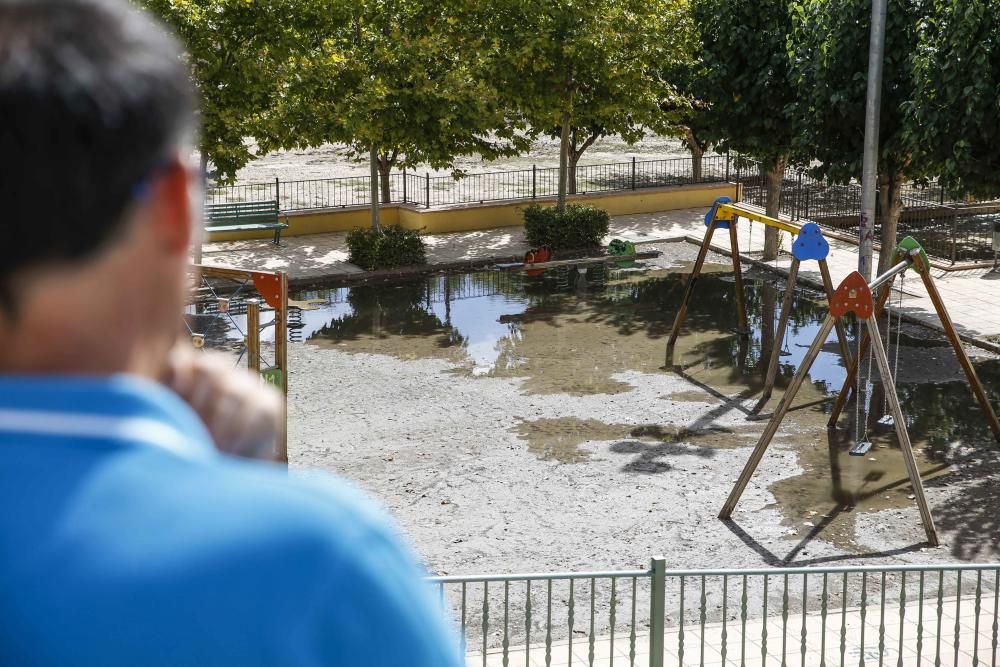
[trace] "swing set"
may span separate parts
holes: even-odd
[[[832,299],[833,288],[827,261],[830,247],[817,224],[807,223],[800,228],[764,214],[757,209],[740,203],[735,203],[728,197],[720,197],[705,216],[706,233],[693,268],[686,282],[684,297],[676,315],[667,343],[665,367],[674,367],[674,350],[714,235],[716,229],[729,229],[734,274],[738,324],[737,334],[744,337],[749,336],[742,276],[737,226],[741,217],[749,220],[751,235],[753,221],[798,236],[792,246],[792,260],[789,270],[774,344],[770,354],[767,373],[761,397],[757,409],[763,406],[771,395],[776,379],[779,358],[791,312],[800,264],[804,261],[815,260],[818,264],[827,298]],[[841,354],[848,368],[853,364],[844,327],[837,321],[836,328]]]
[[[962,346],[956,331],[930,273],[930,263],[922,247],[909,236],[900,242],[893,254],[892,267],[867,284],[859,272],[853,272],[844,279],[830,299],[830,310],[794,377],[767,425],[719,515],[720,519],[729,519],[748,483],[764,455],[830,333],[843,317],[852,312],[866,327],[866,333],[859,338],[857,355],[848,365],[848,374],[834,407],[828,426],[834,429],[853,388],[855,396],[857,417],[856,430],[857,439],[849,454],[863,457],[871,448],[868,432],[871,396],[870,385],[871,364],[873,357],[884,385],[886,414],[877,421],[881,424],[894,427],[928,541],[932,545],[938,545],[938,537],[923,488],[895,385],[897,379],[899,340],[897,332],[895,363],[891,365],[879,329],[878,320],[890,297],[893,283],[898,276],[902,282],[908,269],[914,270],[921,277],[941,324],[996,439],[1000,442],[1000,424],[976,372]],[[868,354],[868,377],[863,390],[859,372],[860,362]],[[891,343],[891,318],[886,337]],[[872,295],[878,289],[877,301]]]

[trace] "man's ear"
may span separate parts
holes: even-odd
[[[159,237],[171,254],[187,254],[195,231],[192,188],[196,187],[187,167],[178,158],[165,167],[152,185],[152,203],[151,210]]]

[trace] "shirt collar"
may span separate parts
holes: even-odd
[[[156,383],[134,376],[124,375],[102,376],[34,376],[0,375],[0,434],[11,433],[58,436],[100,440],[115,440],[162,448],[187,458],[204,458],[213,456],[216,450],[206,429],[196,414],[174,393]]]

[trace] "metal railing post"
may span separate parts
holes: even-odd
[[[800,218],[801,209],[802,183],[802,178],[803,174],[801,170],[798,170],[797,189],[794,207],[793,220],[796,220]]]
[[[426,204],[426,208],[430,208],[430,177],[429,172],[425,172],[425,190]]]
[[[956,262],[957,240],[957,216],[952,218],[952,225],[951,234],[952,238],[951,249],[951,263],[953,266]]]
[[[403,184],[402,188],[403,192],[403,204],[407,203],[407,177],[406,170],[405,166],[402,170],[402,174]]]
[[[651,580],[650,629],[650,650],[649,667],[664,667],[664,630],[665,614],[666,562],[663,557],[653,557],[651,561],[652,576]]]
[[[636,158],[634,155],[632,159],[631,172],[631,189],[634,190],[636,189]]]
[[[537,170],[537,165],[533,164],[532,167],[532,194],[531,198],[536,199]]]
[[[280,199],[280,184],[279,177],[275,176],[275,201],[278,202],[278,207],[281,208]]]

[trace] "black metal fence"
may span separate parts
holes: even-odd
[[[382,194],[381,203],[404,203],[426,208],[462,204],[510,200],[526,200],[555,196],[558,188],[558,168],[533,166],[529,169],[470,174],[458,177],[421,174],[405,171],[390,174],[388,181],[388,197]],[[727,156],[711,156],[703,159],[699,171],[689,158],[642,161],[634,159],[627,162],[579,166],[576,170],[576,192],[580,194],[619,191],[694,183],[729,181]],[[209,188],[206,193],[206,203],[216,203],[277,199],[283,212],[371,205],[369,175],[336,178],[239,184]]]
[[[1000,201],[958,201],[948,198],[943,188],[933,181],[923,184],[905,184],[902,193],[903,208],[898,224],[898,236],[913,235],[930,255],[954,263],[994,258],[992,243],[994,225],[1000,222]],[[794,220],[809,220],[831,229],[854,231],[858,227],[862,208],[861,189],[857,184],[833,184],[810,176],[806,170],[791,168],[785,170],[779,201],[780,213]],[[764,208],[766,201],[766,182],[759,162],[743,157],[733,157],[731,173],[735,181],[742,184],[744,201]],[[876,210],[875,233],[880,233],[882,212]]]
[[[953,262],[993,259],[992,238],[994,225],[1000,222],[1000,201],[984,202],[952,201],[938,184],[934,182],[904,185],[903,195],[904,208],[899,221],[899,235],[915,235],[930,255]],[[576,192],[580,194],[612,192],[696,183],[737,182],[743,186],[743,200],[762,207],[766,204],[766,180],[759,161],[736,155],[704,157],[699,168],[691,158],[623,162],[580,166],[576,170]],[[558,185],[558,168],[533,166],[529,169],[468,174],[457,177],[415,173],[405,170],[388,176],[388,192],[381,195],[382,203],[400,203],[426,208],[497,201],[530,200],[556,196]],[[298,211],[370,205],[370,176],[353,176],[336,178],[239,184],[209,188],[205,196],[208,203],[278,199],[282,211]],[[836,184],[815,178],[801,168],[787,168],[780,187],[779,212],[793,220],[811,220],[827,228],[849,231],[857,229],[862,208],[861,189],[857,184]],[[881,227],[877,212],[876,233]]]

